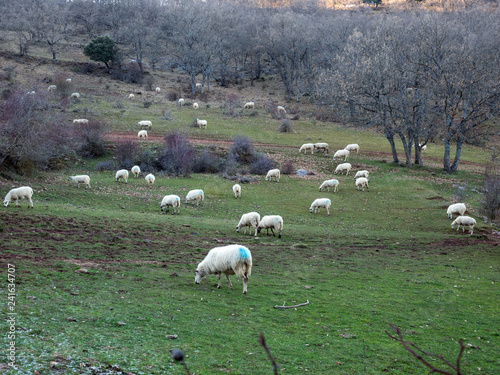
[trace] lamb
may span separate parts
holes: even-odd
[[[193,103],[193,108],[197,110],[198,108],[199,110],[199,107],[198,103],[194,102],[196,103]]]
[[[318,152],[320,151],[326,153],[324,154],[328,154],[328,152],[329,147],[328,143],[315,143],[314,146],[314,150]]]
[[[427,145],[426,144],[422,145],[419,143],[419,145],[421,152],[425,152],[427,148]]]
[[[337,157],[340,158],[344,157],[344,161],[346,161],[348,159],[350,152],[347,150],[344,149],[336,151],[333,157],[333,159],[334,161]]]
[[[175,195],[166,195],[162,200],[160,207],[160,208],[162,212],[166,206],[166,211],[164,212],[169,212],[169,207],[173,207],[173,212],[172,214],[174,215],[177,208],[177,214],[180,214],[180,200],[179,196]]]
[[[241,199],[241,186],[238,184],[234,184],[232,188],[236,199],[237,198],[240,197]]]
[[[137,179],[138,178],[141,171],[139,166],[136,165],[132,167],[131,171],[134,175]]]
[[[128,99],[132,100],[135,99],[135,96],[132,92],[130,95],[129,93]]]
[[[186,203],[187,203],[191,201],[196,201],[196,206],[198,206],[200,201],[203,202],[204,198],[204,194],[203,190],[199,189],[195,189],[197,190],[190,190],[186,196]]]
[[[234,274],[242,278],[243,282],[243,294],[247,294],[247,286],[248,278],[251,274],[252,262],[252,258],[250,250],[246,247],[241,245],[234,244],[221,247],[216,247],[211,249],[203,261],[199,263],[197,268],[195,271],[195,283],[199,284],[204,276],[212,274],[218,275],[218,283],[217,288],[220,289],[221,285],[221,274],[225,273],[229,284],[229,288],[232,288],[232,284],[230,280],[229,276]]]
[[[148,174],[145,178],[145,179],[148,184],[151,189],[155,181],[155,176],[152,174]]]
[[[273,169],[268,171],[266,176],[265,179],[267,181],[273,178],[278,182],[279,182],[280,176],[280,170],[278,169]]]
[[[321,192],[323,188],[324,189],[326,188],[329,192],[330,187],[334,187],[334,192],[337,193],[338,191],[339,181],[336,179],[331,179],[329,180],[325,180],[321,185],[319,188],[320,193]]]
[[[197,91],[201,91],[202,86],[201,83],[196,83],[196,89]]]
[[[285,115],[286,113],[286,109],[282,106],[277,106],[277,109],[278,113]]]
[[[268,234],[269,229],[271,229],[273,236],[275,236],[274,230],[272,229],[276,229],[279,233],[278,239],[279,238],[281,238],[281,232],[283,228],[283,220],[281,216],[277,215],[266,215],[260,220],[256,230],[255,236],[257,236],[257,233],[260,233],[261,229],[266,229]]]
[[[50,92],[57,90],[57,86],[55,85],[50,85],[47,90]]]
[[[320,198],[315,200],[314,200],[310,207],[309,211],[312,213],[318,213],[320,212],[320,208],[326,208],[328,217],[330,214],[331,200],[327,198]]]
[[[75,119],[74,118],[73,123],[78,124],[88,124],[89,120],[87,119]]]
[[[128,170],[124,169],[120,169],[122,170],[117,171],[115,175],[115,179],[117,183],[120,179],[123,179],[127,184],[129,174]]]
[[[151,129],[152,125],[152,122],[148,120],[141,120],[135,125],[141,127],[141,129],[144,128]]]
[[[369,192],[368,179],[365,177],[358,177],[360,178],[356,179],[355,184],[358,190],[364,191],[365,187]]]
[[[28,208],[33,208],[33,203],[32,199],[33,191],[31,187],[25,186],[21,186],[23,187],[15,188],[11,189],[7,194],[4,199],[4,207],[8,207],[9,203],[16,201],[16,207],[20,206],[19,205],[19,201],[23,198],[27,199],[29,203]]]
[[[348,144],[344,149],[349,151],[351,152],[355,150],[357,155],[359,151],[359,145],[357,144]]]
[[[244,104],[244,109],[255,109],[255,103],[253,102],[248,102]]]
[[[183,106],[185,102],[186,101],[182,98],[181,97],[178,101],[178,106]]]
[[[207,127],[207,120],[201,120],[197,118],[197,124],[199,128],[203,128],[206,129]]]
[[[138,138],[141,139],[145,139],[145,141],[148,137],[148,135],[147,130],[140,130],[138,133]]]
[[[87,187],[91,188],[90,183],[90,177],[87,175],[78,175],[74,176],[71,176],[67,179],[77,184],[77,185],[79,189],[80,184],[84,184],[85,185],[85,189],[87,189]]]
[[[304,152],[305,155],[308,151],[310,151],[312,155],[314,152],[314,144],[310,143],[305,143],[307,144],[304,144],[300,147],[299,152],[300,153]]]
[[[251,234],[251,227],[255,227],[255,236],[257,233],[257,228],[261,219],[259,214],[256,212],[250,212],[242,215],[238,224],[235,230],[239,233],[241,227],[245,227],[244,235],[245,234],[246,234],[247,227],[250,227],[249,232],[250,236]]]
[[[453,221],[451,225],[451,226],[453,230],[455,225],[458,225],[457,230],[457,232],[460,228],[461,225],[464,233],[465,231],[465,226],[469,227],[471,236],[473,233],[474,227],[476,224],[476,220],[473,218],[469,216],[459,216]]]
[[[80,97],[80,94],[78,93],[72,93],[70,97],[71,99],[75,99]]]
[[[356,172],[356,173],[354,177],[354,180],[358,179],[360,177],[364,177],[369,178],[369,171],[365,170],[363,170]]]
[[[66,83],[71,83],[72,79],[71,78],[67,78],[66,81]]]
[[[346,171],[346,177],[353,166],[349,163],[342,163],[337,166],[334,172],[334,174],[339,174],[337,173],[343,174],[344,171]]]
[[[464,215],[467,209],[464,203],[454,203],[456,204],[452,204],[448,207],[447,212],[449,219],[451,219],[453,218],[453,214]]]
[[[156,87],[155,91],[157,92],[155,93],[160,93],[161,89],[160,87]]]

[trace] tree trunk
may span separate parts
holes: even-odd
[[[461,151],[463,142],[462,138],[459,138],[457,141],[455,158],[454,159],[453,163],[451,166],[450,171],[452,172],[456,172],[458,169],[460,159],[461,155]]]
[[[444,171],[449,172],[451,172],[450,161],[451,141],[448,135],[445,139],[444,146],[446,147],[444,148],[443,165]]]
[[[419,146],[417,140],[415,143],[415,159],[414,164],[417,165],[423,166],[423,162],[422,158],[421,147]]]
[[[392,155],[393,157],[393,163],[398,164],[399,164],[399,162],[395,144],[393,136],[393,134],[389,132],[385,132],[385,136],[389,142],[391,146]]]

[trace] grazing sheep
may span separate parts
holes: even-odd
[[[71,83],[72,79],[71,78],[67,78],[66,81],[66,83]]]
[[[277,237],[281,238],[281,232],[283,228],[283,220],[281,216],[277,215],[266,215],[260,220],[256,231],[255,236],[257,236],[257,233],[260,233],[261,229],[266,229],[268,234],[269,229],[271,229],[273,236],[275,236],[274,230],[272,229],[276,229],[279,233],[279,236]]]
[[[334,192],[337,193],[338,191],[339,181],[336,179],[331,179],[329,180],[325,180],[321,185],[319,188],[320,193],[321,192],[323,188],[324,189],[326,188],[329,192],[330,187],[334,187]]]
[[[115,175],[115,179],[117,183],[120,180],[118,179],[123,179],[127,184],[129,174],[128,170],[124,169],[120,169],[122,170],[117,171]]]
[[[35,95],[36,93],[36,91],[31,91],[27,92],[27,95]]]
[[[451,219],[453,218],[453,214],[464,215],[467,209],[464,203],[454,203],[456,204],[452,204],[448,207],[447,212],[449,219]]]
[[[73,123],[78,124],[88,124],[89,120],[87,119],[75,119],[74,118]]]
[[[277,106],[277,110],[279,114],[281,114],[285,115],[286,113],[286,109],[282,106]]]
[[[155,177],[153,174],[148,174],[145,178],[145,179],[148,184],[151,189],[154,183],[156,178]]]
[[[178,106],[183,106],[185,102],[186,101],[182,98],[181,97],[178,101]]]
[[[459,216],[452,222],[451,226],[453,230],[455,225],[458,225],[457,230],[457,232],[460,228],[461,225],[464,233],[465,231],[465,226],[469,227],[471,236],[473,233],[474,227],[476,224],[476,220],[473,218],[469,216]]]
[[[138,138],[140,139],[144,139],[145,141],[148,137],[148,135],[147,130],[140,130],[138,133]]]
[[[273,169],[268,171],[266,176],[265,179],[267,181],[272,179],[273,177],[278,183],[280,179],[280,170],[278,169]]]
[[[229,288],[232,288],[232,284],[230,280],[229,276],[234,274],[242,278],[243,282],[243,294],[247,294],[247,286],[248,278],[251,274],[252,262],[252,258],[250,250],[246,247],[241,245],[234,244],[221,247],[216,247],[211,249],[203,261],[199,263],[197,268],[195,271],[195,283],[199,284],[204,276],[212,274],[218,275],[218,283],[217,288],[221,288],[221,274],[225,273],[229,284]]]
[[[50,85],[47,90],[50,92],[55,91],[57,90],[57,86],[55,85]]]
[[[196,83],[196,89],[197,91],[201,91],[202,85],[201,83]]]
[[[132,167],[131,171],[134,175],[137,179],[138,178],[141,171],[139,166],[136,165]]]
[[[358,177],[360,178],[356,179],[355,184],[358,190],[364,191],[365,187],[369,192],[368,179],[365,177]]]
[[[240,197],[241,199],[241,186],[238,184],[234,184],[232,188],[236,199],[237,198]]]
[[[198,206],[200,201],[203,202],[204,198],[204,194],[203,190],[199,189],[195,189],[197,190],[190,190],[186,196],[186,204],[191,201],[196,201],[196,206]]]
[[[155,93],[160,93],[161,89],[160,87],[156,87],[155,91],[157,92]]]
[[[326,208],[328,217],[330,214],[331,200],[327,198],[320,198],[315,200],[314,200],[310,207],[309,211],[312,213],[318,213],[320,212],[320,208]]]
[[[148,120],[141,120],[135,125],[143,128],[151,129],[152,125],[152,122]]]
[[[255,103],[253,102],[248,102],[244,104],[244,109],[255,109]]]
[[[80,97],[80,94],[78,93],[72,93],[70,97],[72,99],[76,99]]]
[[[135,99],[135,95],[132,93],[128,95],[128,99],[132,100]]]
[[[345,148],[345,150],[347,150],[351,152],[355,150],[357,155],[359,151],[359,145],[357,144],[348,144]]]
[[[364,177],[369,178],[369,171],[367,170],[363,170],[356,172],[356,173],[354,177],[354,180],[358,179],[360,177]]]
[[[427,148],[427,145],[426,144],[422,145],[419,143],[419,145],[421,152],[425,152]]]
[[[336,160],[336,158],[341,158],[343,157],[345,162],[348,158],[350,153],[348,150],[343,149],[341,150],[336,151],[333,157],[333,160]]]
[[[346,171],[346,177],[353,166],[349,163],[342,163],[344,164],[339,164],[336,168],[334,172],[334,174],[339,174],[337,173],[343,174],[344,171]]]
[[[310,151],[312,155],[314,152],[314,144],[310,143],[305,143],[307,144],[304,144],[300,147],[299,152],[300,153],[304,152],[305,155],[308,151]]]
[[[197,118],[197,124],[199,128],[201,128],[206,129],[207,127],[207,120],[201,120]]]
[[[87,175],[78,175],[74,176],[71,176],[67,179],[74,182],[78,187],[79,189],[80,184],[84,184],[85,186],[85,190],[87,187],[91,188],[90,183],[90,177]]]
[[[238,224],[235,230],[239,233],[241,227],[245,227],[244,234],[246,234],[247,227],[250,227],[249,230],[249,235],[251,235],[251,227],[256,227],[255,228],[255,236],[257,233],[257,228],[260,221],[260,216],[261,215],[256,212],[251,212],[242,215]]]
[[[193,103],[193,108],[197,110],[198,108],[199,110],[199,107],[198,103],[194,102],[196,103]]]
[[[314,146],[314,150],[317,152],[321,152],[319,151],[326,153],[324,154],[328,154],[329,147],[328,143],[315,143]]]
[[[166,195],[162,200],[160,207],[160,208],[162,212],[166,206],[166,213],[169,212],[169,207],[173,207],[173,212],[172,214],[174,215],[177,208],[177,214],[180,214],[180,200],[179,196],[175,195]]]
[[[16,201],[16,207],[20,206],[19,205],[19,201],[23,198],[27,199],[29,203],[28,208],[33,208],[33,203],[32,198],[33,192],[32,188],[27,186],[22,186],[24,187],[15,188],[11,189],[7,194],[4,199],[4,207],[8,207],[9,203]]]

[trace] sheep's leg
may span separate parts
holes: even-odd
[[[216,274],[218,275],[218,283],[217,288],[220,289],[221,287],[221,275],[220,273]]]
[[[270,228],[273,235],[274,238],[275,236],[275,234],[273,228],[272,227]]]
[[[33,208],[33,202],[31,197],[27,199],[29,199],[29,204],[28,208],[31,208],[29,207]]]
[[[244,275],[243,278],[243,294],[246,294],[247,292],[247,288],[248,276]]]
[[[330,214],[330,211],[328,207],[327,209],[327,216],[331,215]]]
[[[279,230],[279,234],[278,238],[281,238],[281,229]]]
[[[232,287],[233,287],[231,282],[230,279],[229,274],[226,274],[227,279],[229,284],[229,288],[232,289]]]

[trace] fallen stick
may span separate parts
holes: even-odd
[[[278,309],[279,307],[280,309],[295,308],[301,306],[303,306],[309,304],[309,300],[307,300],[307,302],[291,306],[285,306],[285,302],[282,306],[275,305],[274,308]]]

